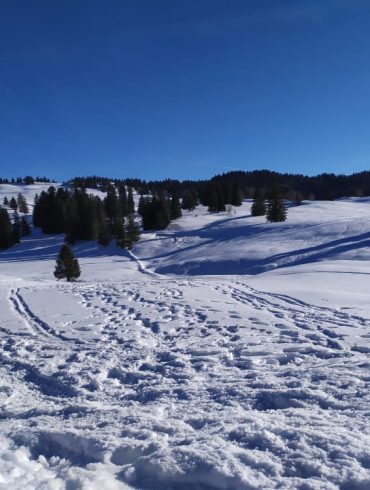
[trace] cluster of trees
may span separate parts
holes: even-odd
[[[268,191],[266,198],[263,192],[259,188],[255,192],[251,208],[251,216],[262,216],[266,215],[267,222],[282,222],[286,220],[287,216],[287,211],[285,202],[282,191],[277,186]]]
[[[24,214],[28,214],[29,212],[29,208],[26,200],[22,193],[18,193],[18,195],[16,199],[14,196],[9,199],[9,198],[5,196],[3,200],[3,205],[10,208],[14,211],[18,211]]]
[[[225,184],[221,182],[211,182],[200,191],[200,202],[207,207],[209,212],[220,212],[225,211],[226,205],[239,206],[241,205],[244,197],[244,194],[237,184]]]
[[[48,178],[44,177],[38,177],[38,176],[34,178],[31,176],[28,176],[24,177],[20,177],[8,179],[6,178],[0,178],[0,184],[21,184],[30,185],[35,183],[36,182],[48,183],[52,182]]]
[[[152,196],[141,196],[139,201],[138,212],[142,219],[143,230],[158,230],[165,229],[169,224],[173,220],[180,218],[182,214],[180,199],[178,194],[175,190],[172,197],[166,197],[164,193]]]
[[[65,233],[67,242],[72,244],[79,240],[95,240],[104,245],[108,245],[114,238],[119,246],[130,249],[140,236],[140,229],[134,217],[135,208],[132,188],[129,188],[127,193],[125,186],[121,186],[117,191],[115,186],[111,185],[104,200],[96,196],[87,193],[85,189],[77,189],[71,190],[63,188],[56,189],[52,186],[47,190],[36,196],[33,214],[33,222],[34,226],[41,228],[44,233]]]
[[[28,222],[26,215],[29,212],[27,202],[22,194],[18,194],[17,200],[13,196],[10,200],[5,197],[3,203],[7,207],[13,211],[10,216],[8,210],[4,207],[0,207],[0,249],[6,249],[20,242],[21,238],[31,234],[31,228]],[[19,216],[18,211],[22,212],[24,216]]]

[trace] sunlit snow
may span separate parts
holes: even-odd
[[[81,280],[75,283],[56,282],[53,276],[54,262],[64,236],[43,236],[37,229],[19,245],[0,253],[0,432],[0,488],[9,489],[197,489],[323,489],[362,490],[370,488],[370,295],[370,199],[349,198],[333,202],[308,202],[289,209],[286,223],[268,224],[263,217],[250,218],[250,201],[230,213],[210,214],[201,205],[159,233],[145,233],[131,254],[112,245],[106,248],[90,243],[78,243],[74,248],[82,269]],[[21,191],[31,204],[35,193],[47,188],[48,184],[29,186],[0,185],[0,201]]]

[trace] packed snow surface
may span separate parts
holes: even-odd
[[[203,207],[187,213],[163,232],[144,234],[132,254],[112,246],[103,248],[89,242],[74,247],[82,268],[81,281],[72,284],[53,280],[54,260],[64,237],[43,235],[37,230],[20,245],[0,253],[0,489],[144,489],[162,490],[317,489],[363,490],[370,488],[370,311],[369,292],[370,256],[370,201],[366,199],[346,199],[334,202],[313,202],[289,209],[287,223],[267,224],[263,218],[250,218],[249,201],[230,214],[209,215]],[[11,195],[9,187],[0,186],[0,196]],[[34,186],[27,186],[28,199],[32,202]]]

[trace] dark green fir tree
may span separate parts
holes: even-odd
[[[127,215],[134,213],[135,209],[135,207],[133,195],[133,191],[132,187],[130,187],[128,188],[127,201]]]
[[[63,244],[61,248],[57,259],[55,268],[54,275],[57,279],[61,279],[65,278],[69,282],[74,280],[78,278],[81,273],[79,264],[78,260],[74,255],[72,250],[69,245]]]
[[[287,217],[287,212],[284,200],[281,191],[278,189],[273,189],[270,193],[267,204],[267,210],[266,217],[268,222],[284,222]]]
[[[188,210],[192,210],[195,209],[198,203],[198,199],[196,191],[194,191],[188,188],[184,190],[182,201],[182,209]]]
[[[6,249],[12,246],[12,226],[9,215],[6,209],[0,208],[0,249]]]
[[[182,215],[181,206],[178,192],[176,191],[172,194],[172,198],[170,204],[170,214],[171,220],[179,219]]]
[[[20,243],[21,231],[21,223],[17,211],[14,211],[13,221],[12,226],[12,244],[16,244]]]
[[[251,215],[254,216],[262,216],[266,214],[266,208],[265,199],[263,193],[261,189],[257,188],[254,193],[253,201],[251,209]]]
[[[25,216],[24,215],[21,219],[20,226],[20,233],[22,237],[29,236],[31,233],[31,228]]]
[[[133,245],[140,240],[140,228],[134,218],[134,216],[131,212],[127,219],[126,232],[128,247],[126,248],[131,249],[132,249]]]

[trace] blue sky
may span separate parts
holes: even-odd
[[[120,177],[199,179],[233,169],[250,170],[260,168],[309,174],[324,172],[349,173],[370,168],[370,3],[366,0],[91,0],[13,0],[0,3],[0,176],[45,175],[59,179],[92,174]]]

